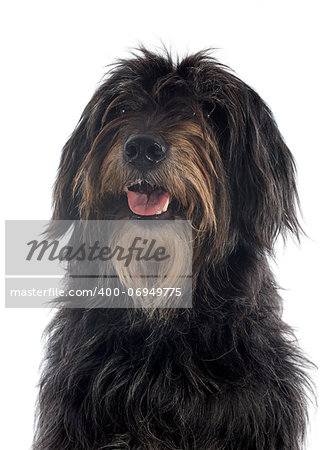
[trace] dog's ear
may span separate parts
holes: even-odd
[[[88,134],[88,127],[89,113],[85,110],[77,126],[69,139],[63,148],[53,192],[53,215],[47,231],[54,239],[65,233],[70,226],[70,221],[78,219],[78,192],[75,194],[73,190],[74,179],[85,156],[89,151],[91,144]]]
[[[81,165],[92,146],[92,144],[101,126],[101,121],[102,115],[108,101],[103,94],[101,87],[95,94],[86,107],[73,133],[63,148],[57,176],[54,187],[53,196],[53,213],[52,220],[49,225],[48,232],[52,237],[57,237],[65,233],[70,225],[70,221],[79,219],[79,211],[80,195],[78,191],[74,186],[77,173]],[[59,221],[67,221],[65,226],[65,222],[56,222]]]
[[[270,110],[258,94],[241,81],[223,106],[217,109],[215,116],[223,124],[220,128],[221,150],[226,169],[230,187],[232,211],[232,226],[239,243],[264,250],[272,251],[275,240],[280,233],[284,236],[288,230],[298,238],[301,230],[297,217],[298,198],[295,179],[295,164],[293,158],[280,133]],[[230,98],[234,100],[230,105]]]

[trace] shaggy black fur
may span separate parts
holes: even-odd
[[[201,52],[174,63],[169,54],[157,55],[143,48],[128,60],[118,61],[88,104],[77,127],[64,148],[54,194],[54,219],[105,218],[126,218],[130,216],[124,192],[125,186],[140,175],[122,160],[123,145],[131,134],[145,131],[164,137],[169,147],[168,157],[158,169],[146,174],[147,179],[165,188],[174,200],[171,204],[173,218],[192,219],[197,245],[194,260],[194,283],[193,308],[148,312],[142,309],[60,309],[49,327],[46,361],[40,385],[39,414],[34,450],[98,450],[102,449],[177,450],[297,450],[302,448],[306,425],[308,379],[305,373],[307,362],[298,348],[291,330],[281,319],[281,301],[268,262],[276,237],[289,231],[298,237],[300,230],[296,216],[297,197],[293,159],[279,132],[268,107],[254,91],[206,52]],[[53,237],[64,233],[53,221],[50,231]]]

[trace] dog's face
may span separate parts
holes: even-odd
[[[287,228],[298,234],[298,225],[295,213],[296,191],[292,156],[284,143],[268,108],[255,92],[215,60],[202,51],[175,64],[169,55],[160,56],[141,48],[140,55],[118,62],[88,104],[77,127],[64,148],[54,195],[55,204],[54,219],[96,218],[101,219],[191,219],[199,243],[215,258],[221,258],[240,246],[254,246],[258,251],[270,250],[277,234]]]

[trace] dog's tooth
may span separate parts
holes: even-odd
[[[161,212],[166,212],[168,208],[169,204],[169,198],[168,198]]]

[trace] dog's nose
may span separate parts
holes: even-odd
[[[157,136],[149,134],[137,134],[129,137],[124,146],[124,157],[125,161],[139,169],[150,169],[165,159],[167,154],[167,147],[163,140]]]

